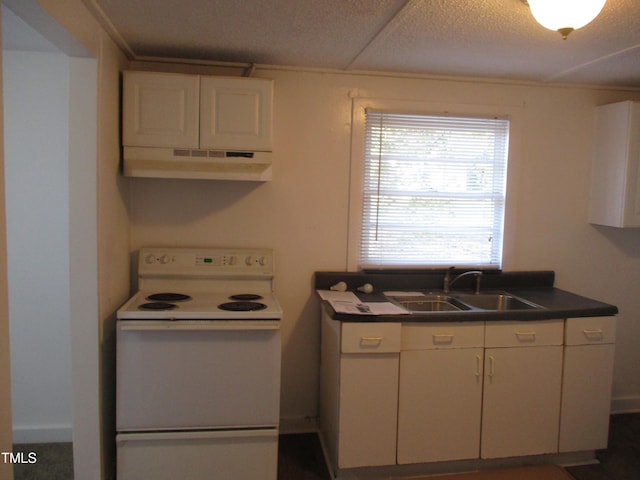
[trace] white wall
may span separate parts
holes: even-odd
[[[69,91],[68,58],[64,54],[15,51],[5,51],[3,67],[4,83],[5,149],[10,336],[14,443],[58,441],[71,441],[71,371],[69,314],[68,177],[68,113]]]
[[[269,246],[276,249],[276,289],[283,306],[283,375],[282,414],[284,426],[304,428],[317,413],[316,401],[319,364],[319,307],[312,288],[314,270],[345,270],[347,262],[347,236],[352,95],[462,104],[498,106],[519,110],[519,154],[510,160],[509,213],[504,270],[553,269],[557,274],[556,286],[620,306],[619,343],[613,395],[640,410],[640,322],[635,321],[640,309],[640,298],[632,287],[640,283],[639,231],[614,231],[591,226],[586,222],[594,106],[623,99],[640,99],[640,92],[631,92],[472,81],[295,71],[258,69],[256,75],[275,79],[274,154],[274,181],[264,184],[178,180],[132,179],[130,183],[132,251],[146,245],[208,245]]]

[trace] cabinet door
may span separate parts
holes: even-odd
[[[558,452],[558,439],[563,346],[541,346],[536,347],[495,348],[485,349],[485,371],[481,451],[481,458],[492,458],[541,454]]]
[[[591,450],[606,448],[608,439],[608,435],[614,356],[614,344],[603,344],[601,345],[585,345],[567,346],[565,351],[562,402],[559,447],[560,452]]]
[[[640,102],[625,101],[598,107],[596,114],[596,126],[589,211],[589,222],[614,227],[640,227]]]
[[[396,464],[397,407],[398,389],[398,375],[399,353],[384,353],[382,354],[350,354],[342,355],[340,365],[340,395],[338,467],[345,468]]]
[[[263,79],[212,77],[201,77],[201,102],[200,147],[209,149],[271,151],[272,133],[271,129],[272,113],[273,81]]]
[[[199,77],[195,75],[173,74],[149,72],[136,72],[128,71],[124,73],[123,86],[123,146],[190,148],[198,148],[199,124]]]
[[[477,458],[479,455],[482,389],[483,348],[464,348],[460,349],[424,350],[405,351],[401,352],[400,373],[398,427],[398,464]]]

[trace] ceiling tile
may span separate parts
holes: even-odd
[[[474,76],[535,81],[592,83],[640,88],[640,66],[637,51],[640,46],[640,0],[608,0],[602,12],[591,24],[570,34],[567,40],[537,24],[523,0],[256,0],[240,2],[234,0],[83,0],[88,4],[98,6],[126,43],[134,58],[163,57],[350,70],[369,70],[426,74]]]

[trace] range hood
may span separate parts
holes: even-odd
[[[218,150],[188,149],[145,147],[124,147],[124,175],[134,177],[223,180],[258,181],[268,181],[272,179],[271,152],[232,151]]]

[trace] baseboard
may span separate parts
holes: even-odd
[[[317,417],[312,417],[308,416],[302,417],[295,417],[292,416],[288,417],[281,417],[280,420],[279,430],[280,434],[312,433],[318,431]]]
[[[72,427],[70,426],[51,426],[29,427],[13,427],[13,444],[47,443],[72,442]]]
[[[611,404],[611,414],[636,413],[640,412],[640,396],[629,396],[625,397],[621,397],[613,398]]]

